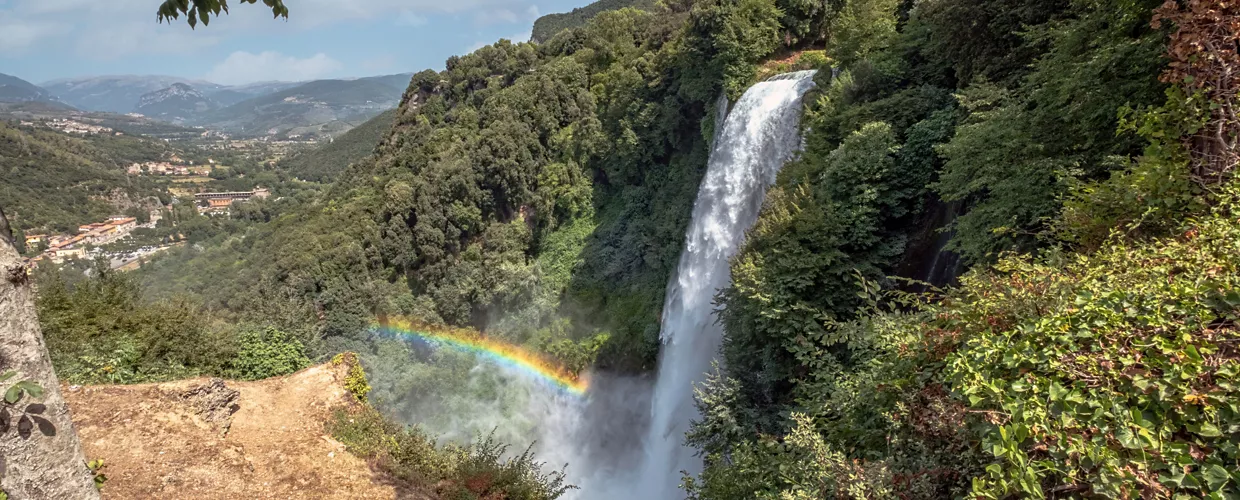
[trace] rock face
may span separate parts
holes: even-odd
[[[88,467],[67,406],[61,394],[58,380],[53,370],[39,325],[34,302],[34,292],[20,256],[9,242],[9,234],[4,234],[0,239],[0,375],[13,370],[17,375],[1,383],[0,387],[6,390],[19,380],[29,381],[42,388],[41,398],[28,393],[14,403],[0,403],[9,425],[0,425],[0,467],[0,487],[13,500],[38,499],[98,499],[99,495]]]
[[[175,83],[169,87],[142,95],[133,111],[149,117],[156,118],[175,123],[183,123],[219,107],[215,102],[188,84],[182,83]]]
[[[239,408],[237,401],[240,396],[240,391],[227,386],[222,379],[214,378],[206,383],[192,387],[181,393],[180,397],[191,406],[202,420],[217,427],[222,434],[226,434],[231,424],[232,416]]]

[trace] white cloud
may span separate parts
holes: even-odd
[[[516,13],[508,9],[488,9],[481,10],[474,15],[474,20],[477,25],[504,24],[509,24],[517,22],[519,18]]]
[[[506,38],[515,43],[528,42],[532,36],[532,31],[527,29],[526,31],[515,34]]]
[[[377,21],[424,29],[439,28],[438,23],[469,24],[475,26],[499,26],[501,31],[514,31],[541,12],[530,0],[299,0],[287,2],[290,12],[289,20],[272,20],[270,11],[260,3],[252,5],[237,1],[231,2],[230,14],[213,19],[209,26],[198,25],[196,30],[191,30],[184,17],[169,24],[156,24],[155,15],[160,0],[0,0],[0,57],[17,57],[36,51],[51,53],[70,51],[84,59],[96,61],[111,61],[138,56],[176,54],[183,57],[200,57],[207,48],[250,37],[294,37],[330,25],[353,24],[359,29],[366,29],[365,23]],[[476,33],[478,39],[492,41],[495,33]],[[240,75],[237,69],[223,67],[219,72]],[[313,52],[330,50],[312,45],[304,49]],[[254,51],[276,48],[259,46]]]
[[[275,51],[266,51],[256,54],[244,51],[238,51],[231,54],[205,75],[205,79],[221,84],[232,85],[263,81],[297,81],[319,79],[338,75],[343,66],[340,62],[322,53],[306,58],[287,56]]]
[[[187,26],[177,25],[152,26],[150,22],[132,21],[117,21],[113,23],[96,23],[77,30],[76,45],[79,54],[98,60],[110,60],[133,54],[193,53],[197,50],[218,44],[223,38],[219,32],[190,31]]]
[[[392,12],[406,13],[423,20],[433,15],[480,12],[499,10],[505,10],[509,7],[518,7],[525,4],[525,0],[372,0],[297,0],[296,4],[291,2],[287,4],[290,12],[289,23],[302,28],[354,20],[367,20],[392,16]],[[244,10],[262,10],[260,5],[251,6],[245,5],[251,9],[233,8],[234,13]]]
[[[422,26],[428,23],[428,18],[416,14],[409,10],[403,10],[397,17],[395,21],[397,25],[406,26]]]
[[[45,39],[62,34],[68,30],[68,26],[54,23],[42,23],[16,22],[0,18],[0,55],[11,55],[22,52],[26,49]]]

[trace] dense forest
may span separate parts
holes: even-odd
[[[398,403],[402,391],[423,386],[429,398],[447,398],[444,376],[410,368],[421,354],[374,337],[369,328],[376,316],[400,314],[434,324],[473,328],[547,354],[578,370],[647,373],[657,360],[660,310],[708,156],[717,99],[735,100],[759,78],[794,69],[819,69],[804,110],[802,155],[784,167],[732,268],[733,283],[717,295],[725,335],[719,369],[697,393],[702,416],[686,439],[705,455],[707,470],[685,480],[686,494],[695,499],[777,498],[974,497],[1230,498],[1240,494],[1240,364],[1236,351],[1240,305],[1240,192],[1230,177],[1237,160],[1240,7],[1216,0],[675,0],[647,9],[606,10],[550,31],[538,44],[501,42],[446,61],[445,70],[417,73],[372,154],[356,161],[306,158],[319,179],[341,170],[328,190],[225,223],[138,273],[140,284],[106,274],[74,285],[59,277],[39,301],[55,360],[88,380],[102,376],[90,360],[119,351],[139,381],[188,372],[258,376],[355,350],[371,373],[375,399]],[[139,320],[134,334],[117,325],[95,352],[80,349],[93,335],[68,304],[77,292],[108,325]],[[89,297],[105,297],[121,310],[192,309],[182,324],[109,316],[107,303]],[[179,352],[186,331],[210,340],[211,356]],[[940,252],[960,261],[944,274],[925,272]],[[385,433],[401,433],[377,420],[363,422]],[[273,369],[253,359],[287,360]]]
[[[644,10],[652,10],[656,3],[648,0],[599,0],[582,7],[574,8],[571,12],[547,14],[536,19],[532,28],[531,37],[531,42],[540,43],[547,41],[560,32],[572,28],[580,28],[599,13],[627,8],[634,8]]]
[[[316,182],[330,182],[354,161],[367,157],[391,127],[397,111],[393,109],[382,113],[319,147],[300,152],[279,162],[281,169],[300,179]]]

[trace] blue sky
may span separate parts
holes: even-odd
[[[527,41],[534,19],[542,14],[568,11],[591,0],[284,0],[291,14],[288,21],[271,19],[269,8],[230,1],[231,13],[193,31],[182,19],[170,25],[156,23],[155,12],[162,0],[0,0],[0,71],[37,83],[60,78],[96,75],[153,74],[210,80],[224,85],[276,80],[294,81],[321,78],[363,76],[442,69],[445,58],[466,53],[502,38]]]

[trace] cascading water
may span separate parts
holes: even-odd
[[[741,246],[746,231],[754,224],[766,192],[782,165],[799,150],[801,139],[799,129],[802,96],[812,87],[814,71],[801,71],[774,77],[749,88],[728,114],[716,136],[704,179],[700,186],[676,274],[669,284],[661,328],[662,349],[657,381],[653,392],[650,426],[643,442],[642,461],[626,497],[659,500],[683,497],[678,488],[682,470],[696,474],[701,468],[700,460],[682,442],[691,420],[698,416],[693,400],[693,385],[703,380],[720,347],[722,330],[715,322],[713,300],[717,291],[730,283],[729,260]]]
[[[479,364],[470,370],[468,384],[475,387],[466,393],[486,393],[495,387],[503,370],[516,375],[495,399],[461,398],[445,416],[443,407],[408,405],[407,421],[431,424],[431,432],[457,439],[490,430],[505,441],[524,446],[522,439],[532,437],[537,455],[550,470],[566,465],[567,481],[582,488],[567,493],[565,500],[670,500],[684,497],[678,487],[682,470],[697,474],[703,464],[682,442],[692,420],[698,416],[693,399],[694,384],[703,380],[720,347],[722,330],[715,322],[713,300],[717,291],[730,283],[729,260],[741,246],[746,231],[755,223],[766,191],[785,162],[801,148],[799,125],[802,96],[813,86],[813,70],[776,76],[749,88],[728,113],[727,100],[721,96],[715,110],[715,129],[707,170],[698,191],[676,275],[670,280],[662,316],[660,365],[652,388],[649,378],[602,373],[590,376],[588,391],[546,390],[547,386],[529,379],[531,368],[547,383],[548,376],[506,347],[403,326],[397,321],[382,325],[383,332],[402,338],[436,339],[440,343],[500,358],[498,367]],[[570,384],[550,375],[561,390]]]

